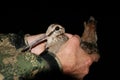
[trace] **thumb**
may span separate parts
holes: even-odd
[[[79,46],[80,44],[80,37],[77,35],[71,35],[67,34],[69,37],[69,39],[64,45],[63,44],[59,50],[60,51],[66,50],[66,46],[68,51],[69,48],[69,51],[74,49],[72,48],[77,48],[81,46]]]

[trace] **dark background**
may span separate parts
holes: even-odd
[[[45,8],[2,8],[0,11],[1,12],[0,19],[0,33],[16,33],[23,32],[24,34],[28,33],[32,35],[41,33],[45,33],[46,30],[49,25],[53,23],[57,23],[63,25],[65,28],[67,33],[76,34],[81,35],[83,31],[83,22],[88,20],[90,16],[92,16],[96,19],[98,23],[97,24],[98,44],[98,45],[101,57],[98,63],[94,63],[90,68],[90,72],[89,73],[85,78],[85,80],[100,80],[109,79],[109,78],[114,80],[118,77],[117,75],[119,67],[118,68],[119,62],[119,55],[118,57],[119,51],[119,32],[120,32],[118,28],[119,28],[120,16],[115,14],[111,14],[113,11],[113,13],[117,13],[118,12],[113,9],[111,11],[111,9],[109,10],[106,8],[105,7],[103,11],[101,8],[96,9],[94,8],[52,8],[49,7],[49,6]]]

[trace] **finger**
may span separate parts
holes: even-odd
[[[69,33],[65,33],[66,36],[68,36],[68,38],[71,38],[73,35]]]
[[[81,44],[80,43],[80,37],[77,35],[73,35],[70,39],[71,41],[69,42],[72,42],[77,45]]]
[[[76,38],[79,39],[80,42],[80,36],[79,35],[75,35]]]
[[[69,33],[65,33],[65,35],[69,37],[69,39],[73,37],[74,36],[79,39],[80,42],[80,36],[76,34],[74,35],[73,35]]]
[[[100,55],[97,53],[94,53],[90,54],[91,59],[92,57],[93,62],[98,62],[99,58],[100,60]]]
[[[80,40],[79,36],[76,35],[66,34],[67,35],[70,37],[69,40],[61,47],[69,46],[71,48],[76,47],[76,48],[81,46],[79,46],[80,44]]]
[[[45,49],[46,42],[44,42],[31,49],[31,52],[37,55],[40,55]]]

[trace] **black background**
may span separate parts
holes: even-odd
[[[67,33],[76,34],[81,35],[83,31],[83,22],[88,20],[90,16],[94,16],[98,23],[97,24],[98,43],[98,45],[101,57],[98,63],[94,63],[90,68],[90,72],[89,73],[85,78],[85,80],[100,80],[109,79],[109,78],[114,80],[118,77],[117,75],[119,67],[118,68],[119,62],[119,55],[118,57],[119,51],[119,32],[120,32],[118,28],[119,28],[120,16],[116,14],[118,10],[105,8],[82,8],[56,8],[44,7],[43,5],[43,8],[2,8],[0,12],[1,12],[0,19],[0,33],[16,33],[23,32],[24,34],[28,33],[32,35],[41,33],[45,33],[46,30],[49,25],[53,23],[57,23],[63,25],[65,28]],[[54,5],[57,6],[59,5]],[[113,13],[115,14],[110,14]]]

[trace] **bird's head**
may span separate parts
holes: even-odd
[[[46,32],[46,34],[48,37],[51,36],[58,36],[65,33],[65,30],[61,25],[57,24],[51,24],[48,28]]]

